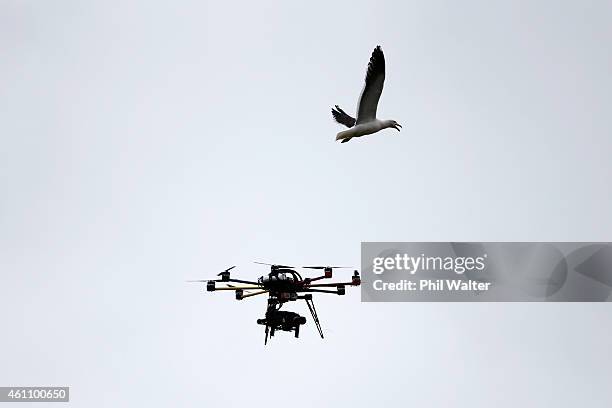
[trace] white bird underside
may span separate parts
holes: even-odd
[[[336,140],[340,140],[349,139],[355,137],[359,137],[375,133],[384,128],[381,121],[375,119],[375,120],[368,122],[356,125],[352,127],[347,130],[339,132],[336,137]]]
[[[349,127],[349,129],[338,133],[335,140],[342,140],[342,143],[348,142],[352,138],[372,134],[386,128],[393,128],[399,131],[401,126],[392,120],[379,120],[376,118],[377,106],[383,89],[385,77],[385,59],[381,47],[377,46],[372,53],[368,66],[365,80],[365,84],[360,95],[357,110],[357,119],[353,118],[336,105],[332,110],[332,114],[335,120],[339,123]]]

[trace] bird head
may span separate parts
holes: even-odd
[[[399,123],[394,120],[388,120],[386,121],[385,122],[385,127],[388,128],[393,128],[397,130],[398,131],[400,131],[402,127]]]

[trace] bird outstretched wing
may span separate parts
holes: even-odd
[[[379,45],[373,51],[368,65],[364,87],[359,98],[356,124],[368,122],[374,120],[376,117],[377,106],[382,92],[385,78],[385,61],[383,51]]]
[[[353,127],[355,124],[356,120],[345,112],[337,105],[335,105],[335,108],[332,108],[332,114],[335,120],[339,123],[346,126],[347,127]]]

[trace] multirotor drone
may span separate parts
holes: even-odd
[[[230,278],[230,272],[235,266],[229,268],[218,274],[219,279],[207,280],[193,280],[187,282],[207,282],[206,291],[234,291],[236,299],[241,300],[258,295],[269,294],[265,318],[256,320],[258,324],[265,326],[265,344],[267,344],[268,338],[274,336],[276,330],[294,332],[296,338],[299,337],[300,326],[306,324],[306,318],[294,312],[280,310],[285,303],[298,300],[305,300],[321,338],[324,338],[320,322],[313,301],[313,293],[324,293],[340,295],[344,295],[346,286],[359,286],[361,282],[359,272],[355,270],[350,282],[322,283],[313,283],[320,280],[332,278],[334,269],[343,269],[348,267],[328,266],[305,266],[304,269],[323,270],[323,275],[312,278],[304,278],[291,266],[254,262],[256,263],[270,266],[270,273],[259,278],[257,282]],[[218,287],[216,283],[221,283],[226,286]]]

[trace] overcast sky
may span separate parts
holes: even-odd
[[[70,385],[72,407],[257,406],[285,403],[295,407],[330,406],[609,407],[612,373],[610,304],[361,304],[358,288],[347,288],[347,297],[315,297],[326,339],[320,340],[309,317],[299,340],[281,332],[264,348],[263,328],[255,323],[265,312],[265,297],[236,302],[232,293],[206,293],[184,279],[209,278],[232,264],[243,278],[254,279],[267,271],[252,260],[294,264],[360,264],[360,241],[611,241],[611,232],[612,37],[610,1],[538,1],[316,2],[1,1],[0,5],[0,321],[2,325],[0,385]],[[330,108],[334,103],[354,113],[370,53],[380,43],[386,55],[387,75],[378,115],[402,123],[403,131],[388,130],[341,145],[333,140],[340,127],[331,120]],[[308,314],[305,304],[295,304],[292,310]]]

